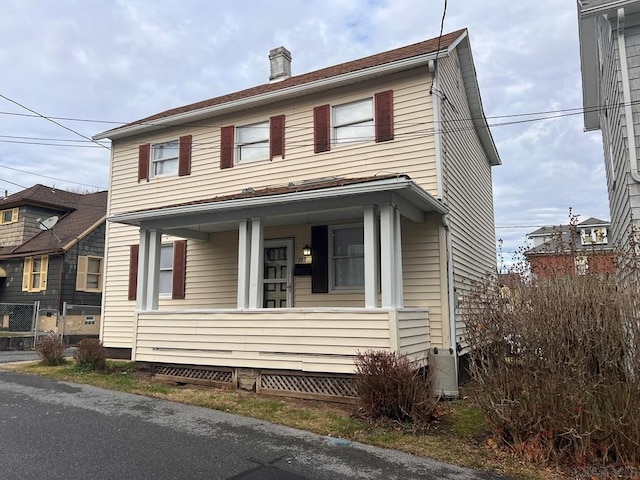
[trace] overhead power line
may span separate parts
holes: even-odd
[[[0,93],[0,98],[2,98],[48,121],[79,136],[83,138],[99,145],[103,148],[109,149],[110,148],[97,142],[81,133],[62,124],[57,121],[42,114],[24,105],[17,101],[5,96]]]
[[[79,182],[72,181],[65,179],[58,178],[32,172],[15,168],[0,164],[0,168],[4,168],[10,170],[35,176],[49,179],[66,183],[70,183],[87,187],[95,188],[100,190],[104,190],[105,188],[100,186],[92,185]]]

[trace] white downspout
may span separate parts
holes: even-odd
[[[436,197],[438,200],[442,200],[443,193],[442,178],[442,166],[441,143],[441,133],[442,123],[440,117],[440,108],[438,95],[431,94],[433,115],[434,135],[435,158],[436,170]],[[432,78],[432,92],[434,91],[438,92],[439,83],[436,75],[434,73],[435,71],[435,62],[431,59],[428,64],[430,73],[434,74]]]
[[[630,87],[626,48],[626,43],[624,33],[624,27],[625,15],[624,8],[617,9],[617,33],[623,93],[624,108],[626,120],[627,135],[630,167],[630,174],[634,181],[640,182],[640,175],[638,171],[638,163],[636,147],[634,123],[632,109]]]
[[[456,310],[453,264],[452,241],[448,213],[442,216],[442,222],[445,229],[446,247],[448,301],[450,336],[450,353],[454,356],[455,368],[455,379],[456,385],[459,385],[459,375],[458,354],[456,338],[456,317],[455,308]]]

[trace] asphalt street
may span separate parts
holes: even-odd
[[[469,470],[405,454],[314,434],[222,412],[134,395],[0,370],[0,474],[3,479],[62,479],[66,480],[134,479],[317,480],[382,479],[386,480],[439,479],[498,479],[493,475]]]

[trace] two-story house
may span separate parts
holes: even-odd
[[[640,89],[640,0],[577,0],[584,111],[584,123],[586,131],[601,129],[604,148],[604,156],[611,217],[611,231],[609,238],[613,245],[624,245],[631,230],[640,228],[640,177],[638,160],[640,152],[640,105],[637,100]]]
[[[107,192],[80,194],[57,189],[39,184],[0,199],[0,313],[2,320],[0,331],[28,331],[33,328],[32,319],[39,311],[38,331],[54,331],[71,335],[99,335],[102,284],[107,198]],[[59,317],[65,303],[81,306],[95,306],[87,312],[77,309],[67,317],[66,331],[62,331]],[[30,305],[40,305],[32,315]]]
[[[614,248],[609,240],[610,222],[591,217],[586,220],[574,225],[554,225],[541,227],[527,235],[533,246],[524,253],[530,265],[531,273],[539,280],[545,280],[551,276],[582,275],[589,273],[603,274],[614,273],[615,266]]]
[[[471,281],[496,270],[491,167],[501,163],[484,116],[467,31],[461,30],[433,39],[301,75],[291,76],[291,53],[282,47],[270,51],[271,74],[269,83],[156,114],[94,136],[112,141],[107,260],[102,338],[111,355],[120,355],[151,366],[156,374],[189,381],[239,382],[241,387],[300,395],[353,395],[350,379],[356,354],[371,349],[404,352],[418,364],[430,363],[440,374],[440,388],[447,393],[457,394],[458,357],[467,347],[458,308]]]

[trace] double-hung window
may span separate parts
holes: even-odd
[[[23,274],[23,284],[22,289],[23,291],[36,292],[46,290],[47,283],[48,261],[48,256],[38,256],[34,257],[28,257],[24,259]]]
[[[168,175],[175,175],[178,173],[179,140],[152,145],[152,158],[151,173],[152,177]]]
[[[265,160],[270,158],[270,144],[269,140],[270,134],[269,121],[265,121],[248,125],[237,127],[236,136],[237,140],[236,147],[236,163],[243,163],[261,160]]]
[[[159,295],[163,297],[171,297],[173,288],[173,266],[174,246],[172,242],[171,244],[164,244],[161,246],[160,265],[159,290]]]
[[[374,121],[373,98],[366,99],[339,105],[333,106],[333,144],[346,144],[362,142],[373,140],[375,136],[374,125]]]
[[[19,208],[15,208],[11,209],[5,210],[0,211],[0,224],[5,225],[3,224],[8,224],[17,222],[18,218]]]
[[[88,292],[98,292],[102,291],[103,261],[103,257],[89,256],[79,256],[78,259],[76,285],[76,290]]]
[[[364,233],[362,225],[355,226],[352,225],[348,226],[337,226],[331,228],[330,245],[330,258],[331,278],[332,288],[337,290],[344,289],[358,289],[364,287]]]

